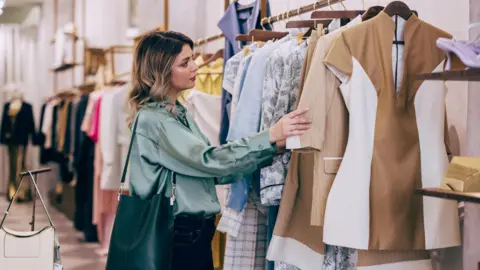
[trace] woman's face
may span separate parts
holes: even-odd
[[[180,54],[176,58],[174,62],[172,67],[171,80],[171,85],[172,89],[178,93],[184,90],[190,89],[195,86],[196,75],[198,68],[193,59],[193,52],[189,45],[184,45],[182,50]]]

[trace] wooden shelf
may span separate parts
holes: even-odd
[[[72,41],[76,42],[80,39],[76,34],[70,33],[65,33],[65,34],[67,38],[67,40],[74,40]],[[52,38],[50,43],[53,44],[56,42],[56,37]]]
[[[421,74],[417,75],[416,79],[419,80],[440,80],[445,81],[449,80],[454,81],[480,81],[480,69],[469,69],[465,70],[459,70],[449,71],[434,73]]]
[[[76,66],[81,65],[77,63],[65,63],[63,64],[62,65],[55,68],[52,68],[51,71],[56,72],[60,72],[74,68]]]
[[[480,205],[480,193],[474,194],[476,193],[467,193],[451,191],[435,188],[424,188],[420,189],[417,189],[415,193],[419,195],[441,198],[445,199],[461,201],[468,202],[479,203]]]

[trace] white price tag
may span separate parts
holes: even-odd
[[[54,266],[53,270],[63,270],[63,266],[59,264],[55,263]]]

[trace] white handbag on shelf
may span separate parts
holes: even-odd
[[[51,270],[62,269],[61,264],[58,239],[57,233],[34,178],[32,174],[28,172],[37,192],[49,221],[50,225],[36,231],[16,231],[8,229],[3,226],[4,222],[15,199],[19,189],[18,188],[11,201],[0,224],[0,270]],[[24,179],[23,175],[18,187],[20,187]]]

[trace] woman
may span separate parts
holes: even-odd
[[[213,269],[212,257],[210,244],[215,231],[215,216],[221,210],[216,193],[215,184],[228,184],[271,163],[273,157],[284,147],[287,136],[300,135],[310,128],[310,122],[304,116],[307,110],[295,111],[284,117],[269,130],[260,133],[250,138],[236,141],[217,147],[212,147],[185,109],[177,100],[179,93],[195,86],[197,67],[193,60],[193,41],[182,34],[174,32],[154,32],[144,36],[139,43],[135,54],[133,88],[129,95],[132,121],[138,121],[133,140],[132,152],[130,159],[130,191],[133,196],[138,196],[143,199],[148,199],[157,194],[163,183],[175,185],[176,193],[174,207],[175,222],[174,227],[175,232],[173,252],[173,269],[189,269],[194,270]]]

